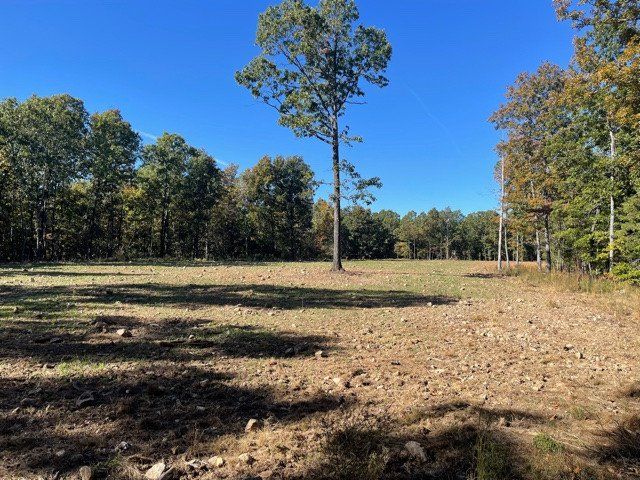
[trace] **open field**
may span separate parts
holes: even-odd
[[[640,306],[637,295],[618,286],[591,293],[580,291],[575,280],[549,282],[536,275],[496,276],[493,263],[375,261],[346,264],[348,275],[330,274],[327,264],[146,264],[41,265],[0,269],[0,478],[74,478],[81,466],[91,466],[93,478],[142,478],[151,465],[164,460],[168,478],[237,479],[259,478],[538,479],[640,478]],[[246,431],[250,418],[259,421]]]

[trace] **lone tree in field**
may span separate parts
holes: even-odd
[[[392,51],[384,31],[371,27],[356,26],[359,16],[354,0],[321,0],[316,8],[307,5],[301,0],[285,0],[279,5],[270,7],[259,17],[256,41],[262,52],[242,70],[236,73],[238,83],[248,88],[256,98],[277,110],[280,116],[279,124],[288,127],[299,137],[314,137],[332,146],[333,192],[332,199],[334,211],[333,256],[332,270],[341,271],[341,175],[340,144],[361,140],[357,137],[350,136],[348,127],[340,124],[340,119],[344,116],[347,105],[356,103],[365,94],[360,84],[364,81],[383,88],[389,82],[384,76]]]

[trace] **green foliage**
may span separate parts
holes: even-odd
[[[237,82],[248,89],[255,98],[274,108],[279,114],[278,124],[290,128],[297,137],[314,137],[332,146],[334,225],[333,270],[341,270],[341,202],[344,192],[340,173],[345,172],[351,181],[348,198],[368,203],[373,199],[367,188],[381,185],[378,178],[362,179],[352,164],[340,158],[340,144],[361,141],[359,137],[349,134],[349,127],[339,125],[349,104],[357,103],[365,94],[361,84],[368,83],[381,88],[389,83],[384,75],[391,57],[392,49],[383,30],[358,25],[359,13],[354,0],[321,0],[315,7],[308,5],[302,0],[284,0],[278,5],[270,7],[259,16],[256,41],[261,53],[235,74]]]
[[[303,258],[309,255],[310,244],[307,240],[311,232],[314,186],[313,173],[301,157],[263,157],[253,168],[243,173],[241,180],[242,195],[247,206],[247,214],[252,233],[251,240],[255,245],[256,251],[268,257],[295,259]]]
[[[533,442],[534,447],[538,450],[543,453],[553,454],[562,452],[563,448],[561,444],[557,442],[552,438],[548,435],[544,433],[540,433],[534,437]]]
[[[360,83],[364,81],[382,87],[389,83],[383,74],[391,57],[391,47],[386,38],[384,31],[371,27],[356,26],[359,15],[355,2],[351,0],[321,0],[316,8],[306,5],[302,0],[284,0],[281,4],[270,7],[259,17],[256,42],[262,52],[242,70],[236,73],[236,80],[251,91],[254,97],[275,108],[280,115],[279,123],[291,129],[298,136],[319,138],[327,143],[333,143],[338,118],[344,115],[348,101],[365,95]],[[355,140],[344,131],[338,132],[343,140]]]
[[[368,209],[359,206],[355,206],[347,210],[344,215],[344,223],[346,232],[344,252],[348,258],[368,259],[377,258],[391,258],[393,255],[393,250],[395,243],[393,233],[382,220]]]
[[[510,453],[508,447],[487,434],[480,434],[475,446],[475,459],[476,465],[475,480],[499,480],[511,478],[510,473]]]
[[[51,255],[58,255],[58,239],[55,223],[54,211],[58,206],[61,192],[75,179],[82,175],[88,115],[82,102],[68,95],[56,95],[51,97],[41,97],[33,96],[21,103],[13,99],[4,100],[0,109],[1,123],[0,154],[3,174],[11,183],[11,191],[6,191],[5,195],[10,198],[13,216],[10,223],[18,225],[19,234],[10,239],[9,250],[14,254],[27,249],[33,251],[36,258],[41,259]]]
[[[640,256],[637,242],[638,180],[637,162],[640,143],[640,81],[640,31],[638,27],[640,8],[635,0],[600,1],[596,0],[555,0],[555,5],[559,18],[571,21],[578,32],[573,60],[569,69],[563,70],[544,62],[534,74],[522,73],[507,91],[507,101],[491,118],[495,125],[506,132],[506,139],[498,145],[498,152],[506,165],[505,186],[508,229],[539,250],[547,248],[547,267],[599,274],[612,270],[618,262],[635,265]]]
[[[615,265],[612,271],[612,275],[619,280],[631,283],[636,285],[640,285],[640,269],[632,267],[629,263],[620,263]]]

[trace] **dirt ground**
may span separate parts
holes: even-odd
[[[493,264],[466,262],[371,261],[346,263],[347,274],[331,274],[326,263],[265,264],[145,263],[16,266],[0,268],[0,478],[251,479],[581,479],[640,478],[640,304],[636,293],[622,286],[596,293],[577,288],[578,283],[545,281],[540,275],[497,276]]]

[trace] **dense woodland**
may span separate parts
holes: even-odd
[[[333,237],[333,207],[328,201],[313,199],[319,182],[301,157],[265,157],[242,173],[233,165],[222,169],[211,155],[188,144],[182,136],[165,133],[152,144],[143,145],[139,135],[117,110],[88,115],[82,102],[66,94],[44,98],[35,96],[21,102],[11,98],[0,103],[0,257],[3,261],[161,258],[252,259],[302,259],[331,257]],[[492,258],[496,257],[497,215],[491,211],[466,216],[450,209],[401,216],[391,211],[374,212],[362,206],[352,204],[343,210],[343,250],[346,258]]]
[[[501,158],[495,173],[504,190],[502,206],[505,226],[501,241],[529,243],[537,253],[540,268],[576,270],[596,274],[610,272],[622,277],[637,277],[640,273],[640,133],[640,8],[638,1],[556,0],[555,5],[559,19],[571,21],[576,30],[574,58],[567,70],[545,62],[535,72],[521,74],[507,93],[507,101],[490,119],[506,134],[497,148]]]

